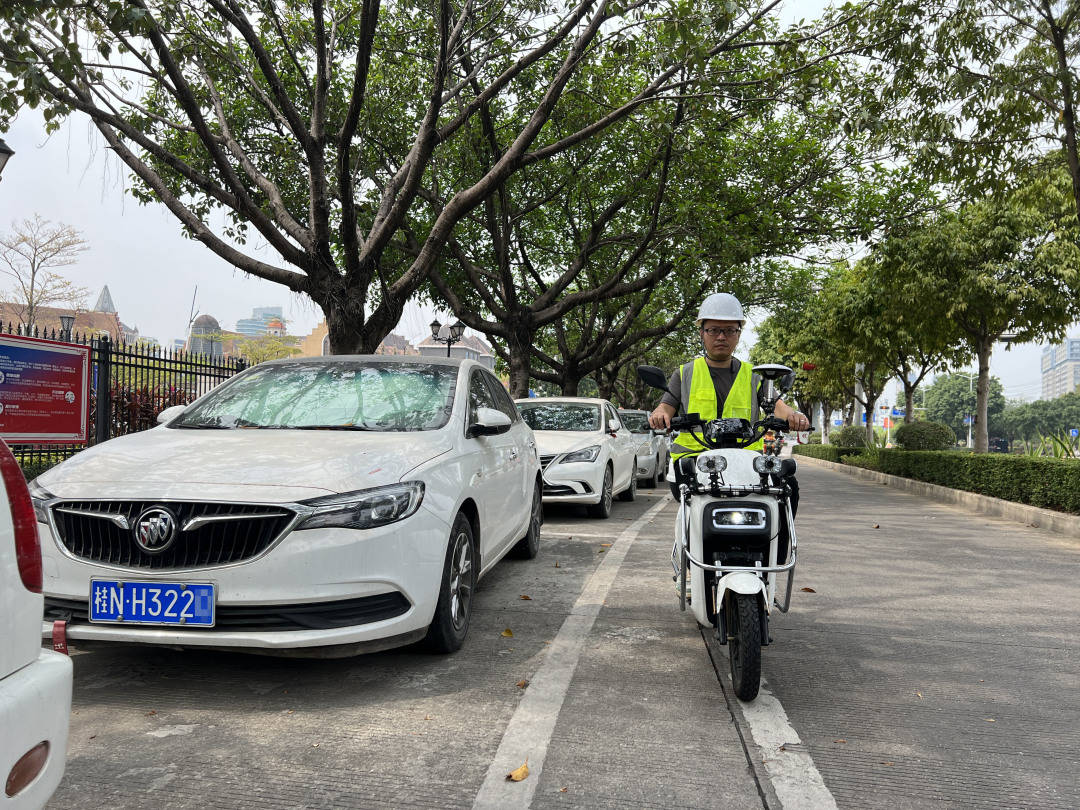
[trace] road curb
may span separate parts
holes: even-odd
[[[796,458],[800,464],[807,462],[849,474],[854,477],[891,486],[900,490],[958,506],[981,515],[999,517],[1060,535],[1080,539],[1080,516],[1014,502],[934,484],[816,458],[799,454]]]

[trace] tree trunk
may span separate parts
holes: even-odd
[[[976,347],[978,359],[978,378],[976,388],[976,408],[974,446],[974,453],[988,453],[988,404],[990,357],[993,343],[992,339],[980,339]]]
[[[323,310],[326,317],[331,354],[356,354],[373,353],[381,339],[371,348],[365,347],[364,322],[362,308],[359,317],[345,299]]]
[[[562,396],[577,396],[580,379],[576,376],[572,376],[568,373],[562,384]]]
[[[821,401],[821,423],[819,427],[822,437],[822,444],[829,444],[829,437],[831,425],[832,405],[826,401]]]
[[[912,422],[916,420],[914,405],[914,400],[915,386],[905,379],[904,384],[905,408],[905,422]]]
[[[865,391],[865,396],[866,430],[865,434],[867,447],[875,447],[874,419],[876,405],[879,395],[875,392]]]

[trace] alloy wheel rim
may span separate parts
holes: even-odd
[[[450,581],[450,615],[454,628],[459,631],[466,625],[468,618],[468,610],[472,594],[472,559],[471,546],[466,532],[459,532],[454,541],[454,548],[451,560]]]
[[[604,491],[603,495],[606,509],[610,509],[613,495],[612,490],[612,474],[610,469],[605,473],[604,486]]]

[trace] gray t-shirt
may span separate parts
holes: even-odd
[[[709,370],[717,396],[718,414],[723,412],[723,406],[741,367],[741,361],[734,357],[729,368],[720,368],[709,366]],[[680,368],[676,369],[669,379],[668,386],[670,393],[665,393],[661,400],[661,404],[666,404],[678,410],[681,397],[681,389]],[[752,380],[752,386],[758,381]]]

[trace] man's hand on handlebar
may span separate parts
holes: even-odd
[[[649,423],[652,428],[656,430],[669,430],[671,426],[671,419],[675,413],[675,409],[668,405],[661,403],[649,416]]]

